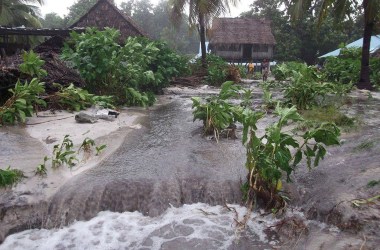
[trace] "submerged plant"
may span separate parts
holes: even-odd
[[[67,164],[70,168],[74,166],[75,165],[74,161],[78,161],[76,157],[75,156],[75,151],[73,150],[73,146],[74,146],[72,141],[69,137],[69,135],[65,135],[62,143],[54,145],[53,155],[52,162],[52,167],[55,168],[60,166],[64,164]]]
[[[9,165],[8,168],[4,169],[0,169],[0,187],[4,187],[11,186],[19,182],[23,178],[25,178],[23,171],[16,169],[11,169]]]
[[[44,161],[43,163],[38,165],[36,168],[35,173],[37,175],[44,176],[48,175],[47,174],[46,162],[51,158],[49,158],[46,156],[44,157]]]
[[[221,90],[218,96],[214,96],[207,99],[206,103],[203,103],[200,98],[196,97],[192,98],[193,105],[192,106],[193,110],[194,121],[198,119],[203,121],[204,129],[205,134],[213,134],[218,141],[221,130],[225,129],[235,122],[235,114],[240,107],[230,104],[227,100],[231,98],[239,95],[240,86],[234,85],[233,81],[229,81],[222,84]]]
[[[263,136],[257,136],[256,132],[258,120],[263,117],[263,113],[255,112],[248,109],[244,110],[239,120],[243,125],[243,137],[242,141],[246,148],[247,152],[246,166],[249,172],[247,181],[249,188],[248,198],[252,203],[256,198],[260,198],[266,202],[268,208],[280,208],[284,206],[285,200],[277,193],[281,187],[281,179],[283,172],[286,173],[287,181],[291,180],[290,176],[304,157],[306,158],[306,163],[309,168],[318,166],[320,160],[324,158],[326,151],[325,146],[335,145],[339,144],[338,136],[340,135],[340,130],[334,124],[326,123],[315,129],[309,130],[304,133],[301,138],[301,143],[296,136],[282,131],[283,127],[290,121],[298,121],[302,120],[295,107],[287,108],[281,108],[278,104],[274,113],[279,117],[277,122],[267,127]]]
[[[97,146],[95,147],[96,151],[96,156],[99,156],[103,150],[108,146],[104,144],[103,144],[99,146]]]

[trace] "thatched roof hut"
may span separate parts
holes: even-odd
[[[138,26],[132,19],[123,13],[109,0],[99,0],[90,10],[71,26],[71,28],[90,27],[96,27],[100,29],[104,29],[106,27],[114,28],[120,30],[121,35],[121,39],[124,40],[130,36],[147,36]]]
[[[209,47],[213,53],[227,60],[234,61],[246,61],[251,60],[258,61],[265,58],[269,59],[273,58],[273,49],[276,43],[271,30],[271,21],[263,19],[243,18],[215,18],[212,27],[210,34],[210,43]]]

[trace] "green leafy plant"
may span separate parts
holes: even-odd
[[[218,96],[214,96],[207,99],[205,103],[198,97],[192,97],[193,106],[192,104],[193,111],[194,121],[198,119],[203,121],[204,129],[205,134],[214,134],[215,138],[218,140],[220,132],[224,129],[231,125],[235,121],[234,114],[240,107],[235,106],[226,101],[231,98],[239,95],[240,87],[236,85],[231,81],[222,84],[220,92]]]
[[[0,169],[0,187],[3,187],[12,186],[19,182],[22,178],[26,178],[25,177],[24,173],[20,170],[16,169],[11,169],[9,165],[8,168],[4,169]]]
[[[339,57],[330,57],[326,58],[323,69],[323,75],[324,79],[328,81],[335,82],[343,84],[355,84],[359,80],[361,65],[361,48],[342,48]],[[372,57],[374,58],[370,58],[370,76],[371,82],[375,85],[380,86],[380,58]]]
[[[5,103],[0,109],[0,124],[14,124],[17,122],[25,123],[26,117],[31,117],[34,110],[34,106],[40,105],[42,106],[46,106],[46,102],[37,96],[45,92],[44,84],[40,82],[34,77],[28,84],[27,80],[23,85],[19,80],[16,84],[14,88],[9,90],[12,95]]]
[[[277,102],[273,99],[272,94],[267,88],[263,88],[263,103],[262,108],[267,111],[272,110],[276,107]]]
[[[46,76],[47,76],[47,71],[41,68],[44,65],[45,61],[41,60],[39,56],[31,50],[32,51],[27,52],[25,51],[22,56],[23,60],[23,62],[19,67],[21,72],[25,74],[29,75],[33,77],[42,78]]]
[[[120,35],[119,31],[107,28],[102,31],[92,28],[81,34],[71,33],[71,41],[64,47],[62,58],[70,62],[73,67],[79,71],[81,75],[86,81],[86,88],[93,93],[101,95],[110,95],[114,96],[117,104],[140,105],[150,104],[155,100],[150,93],[160,93],[163,87],[167,86],[171,78],[182,74],[186,74],[188,70],[186,58],[177,54],[164,43],[159,41],[154,41],[141,37],[129,37],[125,42],[124,47],[118,44]],[[148,102],[142,101],[146,95],[149,100]],[[141,94],[142,98],[136,98],[137,93]],[[131,99],[127,94],[133,94]],[[132,102],[136,99],[136,103]]]
[[[99,146],[97,146],[95,147],[96,151],[96,156],[99,156],[103,150],[108,146],[104,144],[103,144]]]
[[[56,168],[64,164],[67,164],[70,168],[74,166],[75,165],[74,161],[78,161],[76,157],[75,156],[75,152],[73,149],[74,146],[72,141],[69,137],[69,135],[65,135],[63,140],[61,144],[58,144],[54,145],[52,163],[52,168]]]
[[[44,161],[43,163],[38,165],[36,168],[35,173],[37,175],[44,176],[48,175],[47,174],[46,162],[51,158],[49,158],[46,156],[44,157]]]
[[[101,107],[114,108],[113,103],[112,96],[98,96],[91,94],[86,90],[78,88],[71,84],[67,87],[63,87],[62,85],[56,83],[53,85],[59,89],[57,92],[50,96],[46,97],[49,102],[49,106],[52,107],[69,110],[78,111],[85,109],[93,105],[97,105]]]
[[[243,135],[242,142],[246,147],[247,153],[246,166],[249,172],[247,179],[249,190],[247,196],[252,203],[256,198],[260,198],[266,202],[268,208],[280,208],[284,206],[285,201],[278,193],[282,186],[281,179],[283,172],[286,173],[287,181],[291,180],[290,176],[299,164],[304,156],[306,159],[306,163],[309,168],[318,166],[320,160],[324,158],[326,151],[325,146],[335,145],[339,145],[339,139],[340,129],[333,124],[329,123],[322,124],[320,127],[305,132],[301,137],[301,142],[298,141],[295,135],[282,132],[284,126],[291,121],[301,121],[302,117],[297,112],[296,107],[286,108],[281,108],[278,104],[274,113],[279,117],[278,121],[267,127],[263,136],[257,136],[256,132],[258,120],[263,117],[263,113],[253,111],[249,109],[244,109],[238,119],[243,125]]]
[[[291,83],[285,87],[284,96],[287,102],[297,107],[297,109],[302,110],[308,109],[316,105],[320,105],[324,100],[324,99],[328,93],[334,93],[334,86],[330,83],[322,83],[315,81],[311,78],[305,77],[302,73],[294,72],[293,79]]]
[[[82,149],[83,153],[84,151],[83,160],[85,160],[89,158],[92,151],[92,147],[96,146],[95,145],[95,141],[92,139],[87,137],[87,138],[84,139],[81,145],[78,150],[78,154]]]

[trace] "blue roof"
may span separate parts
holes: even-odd
[[[380,35],[375,35],[371,37],[370,49],[370,53],[372,53],[380,49]],[[352,48],[354,47],[361,48],[363,44],[363,38],[361,38],[345,46],[347,48]],[[342,49],[338,49],[323,55],[318,58],[320,58],[332,56],[337,56],[340,54],[340,50]]]

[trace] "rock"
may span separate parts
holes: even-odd
[[[82,112],[81,112],[76,115],[75,116],[75,120],[79,123],[94,123],[96,122],[98,118],[96,116],[90,115],[86,113]]]

